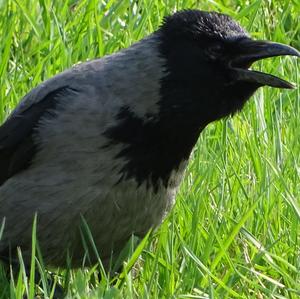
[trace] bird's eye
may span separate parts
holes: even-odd
[[[218,58],[220,55],[222,51],[222,49],[221,45],[217,44],[212,46],[207,49],[207,53],[210,58],[214,60]]]

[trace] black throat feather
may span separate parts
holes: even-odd
[[[110,144],[117,144],[119,143],[127,145],[124,149],[120,151],[116,158],[122,158],[126,160],[125,165],[121,171],[122,175],[121,180],[125,179],[134,178],[140,186],[145,181],[147,188],[152,187],[156,192],[161,184],[167,188],[172,171],[176,171],[182,162],[188,159],[201,131],[205,126],[207,122],[202,120],[199,124],[198,112],[193,109],[193,105],[189,105],[199,96],[194,93],[195,87],[190,85],[199,84],[194,80],[183,80],[171,72],[173,61],[167,59],[165,68],[166,70],[165,75],[161,81],[159,108],[159,113],[153,117],[149,116],[150,121],[137,117],[130,109],[130,107],[123,107],[119,112],[116,120],[118,124],[108,129],[105,134],[110,140]],[[164,58],[163,42],[160,51]]]
[[[117,124],[107,130],[105,134],[110,140],[110,144],[126,144],[125,149],[121,150],[116,158],[123,158],[126,162],[122,170],[122,179],[134,178],[140,184],[146,182],[147,186],[156,189],[162,184],[167,187],[172,172],[177,170],[182,162],[187,160],[201,132],[208,123],[234,113],[242,108],[244,104],[253,93],[257,87],[241,83],[228,88],[224,82],[230,83],[232,79],[224,68],[216,63],[207,60],[204,51],[213,41],[212,37],[202,38],[200,42],[195,36],[199,28],[191,27],[191,31],[184,30],[187,19],[184,14],[166,21],[156,34],[160,37],[159,50],[160,55],[165,61],[165,74],[160,83],[159,113],[153,117],[154,121],[147,121],[138,117],[127,107],[122,107],[117,116]],[[198,12],[186,12],[194,18],[199,18]],[[233,26],[226,28],[228,33],[234,30],[242,30]],[[220,15],[214,15],[216,25]],[[210,30],[211,28],[205,26],[205,30]],[[222,26],[217,27],[218,31]]]

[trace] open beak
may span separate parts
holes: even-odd
[[[239,54],[235,58],[230,61],[230,68],[234,71],[238,81],[243,81],[255,83],[261,86],[265,86],[265,85],[273,87],[290,89],[295,88],[295,85],[277,77],[272,75],[261,72],[247,69],[255,62],[262,59],[271,57],[287,55],[300,57],[300,52],[293,48],[289,46],[283,44],[266,41],[257,41],[249,39],[244,39],[239,42]]]

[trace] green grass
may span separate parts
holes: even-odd
[[[159,229],[147,237],[130,259],[124,271],[115,278],[103,276],[99,281],[97,273],[102,271],[100,266],[75,271],[59,270],[56,278],[66,289],[70,298],[300,298],[300,90],[282,91],[270,88],[263,88],[258,91],[242,112],[234,117],[210,125],[201,136],[193,154],[178,196],[175,208]],[[195,8],[221,11],[234,17],[257,39],[268,39],[293,45],[300,49],[300,4],[299,0],[281,1],[230,1],[154,0],[124,1],[111,0],[101,1],[0,0],[0,122],[4,120],[23,95],[42,81],[80,61],[102,56],[128,46],[156,29],[165,15],[182,8]],[[24,293],[33,299],[33,271],[27,279],[21,267],[20,273],[15,275],[15,280],[9,282],[4,273],[4,269],[0,268],[0,298],[23,298]],[[299,62],[291,58],[276,58],[256,64],[256,68],[260,68],[300,84]],[[42,274],[41,285],[34,290],[47,297],[53,295],[53,289]],[[31,263],[43,272],[44,266],[34,259]]]

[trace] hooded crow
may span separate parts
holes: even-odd
[[[292,84],[272,75],[248,69],[252,63],[261,59],[283,55],[300,56],[298,51],[289,46],[267,41],[253,40],[243,28],[228,16],[220,13],[195,10],[185,10],[166,17],[160,28],[149,36],[118,53],[77,65],[42,83],[27,94],[0,128],[0,223],[4,222],[4,230],[0,244],[0,256],[4,259],[15,257],[17,247],[21,248],[25,264],[29,265],[31,250],[31,238],[34,215],[37,214],[37,236],[45,265],[65,268],[68,255],[74,268],[80,266],[85,253],[79,228],[83,217],[88,225],[103,262],[106,266],[111,257],[118,254],[132,234],[143,237],[150,228],[157,228],[172,207],[191,152],[201,132],[209,123],[239,111],[259,87],[294,88]]]

